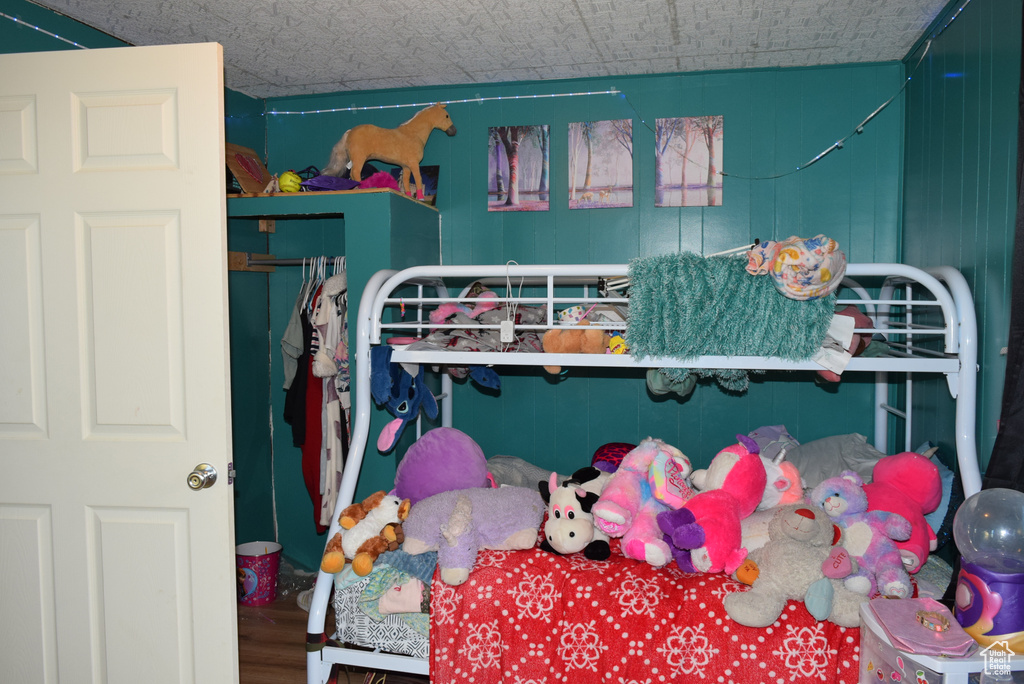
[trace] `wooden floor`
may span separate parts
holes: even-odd
[[[240,684],[306,684],[306,623],[308,614],[297,605],[294,593],[278,597],[274,603],[261,606],[238,605],[238,627]],[[339,678],[339,684],[362,684],[366,672],[352,670],[347,678],[343,671]],[[328,616],[328,630],[333,625],[334,615],[332,610]]]

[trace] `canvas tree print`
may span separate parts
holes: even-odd
[[[724,116],[711,116],[660,118],[656,120],[655,135],[656,148],[655,189],[655,205],[662,207],[695,206],[714,206],[722,204],[722,176],[720,172],[722,161]]]
[[[574,122],[569,124],[568,130],[569,160],[569,209],[624,207],[631,207],[633,203],[633,148],[631,119]]]
[[[488,166],[489,170],[488,211],[547,211],[549,207],[549,186],[550,130],[548,125],[490,127],[489,134]]]

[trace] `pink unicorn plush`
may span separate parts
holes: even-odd
[[[687,457],[679,450],[658,439],[647,438],[625,456],[620,466],[607,483],[598,501],[591,509],[596,527],[610,537],[622,537],[621,549],[624,556],[647,562],[654,567],[664,566],[672,560],[671,551],[656,523],[658,514],[680,506],[694,494],[687,481],[692,467]]]
[[[731,573],[737,569],[746,557],[747,551],[742,545],[741,521],[752,513],[760,502],[765,490],[766,478],[765,468],[758,454],[759,449],[755,441],[743,435],[737,435],[738,443],[722,450],[715,457],[699,483],[704,489],[689,500],[679,510],[663,512],[657,516],[657,522],[667,541],[671,542],[673,556],[681,570],[688,572]]]

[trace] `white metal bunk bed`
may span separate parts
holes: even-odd
[[[890,357],[853,357],[845,372],[874,372],[876,385],[874,444],[883,454],[887,448],[889,420],[894,417],[905,423],[905,450],[911,450],[913,374],[944,374],[955,403],[955,442],[959,473],[966,497],[980,490],[981,482],[975,437],[977,356],[977,329],[972,295],[961,273],[948,266],[922,269],[900,264],[849,264],[836,308],[855,303],[874,320],[873,328],[856,331],[882,334],[892,349]],[[450,298],[444,282],[485,282],[506,295],[492,301],[546,306],[547,320],[531,327],[539,333],[559,325],[557,311],[573,304],[628,304],[628,299],[602,288],[603,282],[628,276],[628,265],[529,265],[501,264],[476,266],[425,266],[377,272],[364,289],[356,320],[355,392],[351,446],[328,539],[338,531],[338,512],[352,501],[368,442],[371,411],[375,410],[370,391],[370,347],[381,343],[385,335],[411,335],[436,325],[427,322],[424,312],[445,301],[476,301],[465,298],[466,292]],[[634,358],[628,355],[553,354],[411,350],[396,346],[391,361],[433,365],[543,365],[604,367],[795,370],[819,370],[817,363],[762,357],[704,356],[683,362],[672,358]],[[345,664],[369,669],[429,674],[429,660],[380,652],[325,645],[325,623],[334,577],[320,572],[313,597],[307,627],[307,684],[326,683],[333,664]],[[443,372],[440,397],[442,426],[452,426],[451,378]],[[891,373],[905,374],[902,409],[890,406]],[[392,316],[387,312],[411,305],[419,316]],[[525,288],[535,294],[521,297],[514,291]],[[410,295],[409,286],[417,287],[416,295]]]

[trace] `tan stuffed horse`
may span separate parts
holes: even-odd
[[[322,174],[333,176],[341,176],[351,161],[350,179],[361,182],[361,173],[364,163],[371,159],[397,165],[403,169],[402,182],[406,194],[411,195],[409,177],[411,173],[415,182],[417,199],[424,200],[424,194],[419,165],[423,156],[423,150],[430,133],[435,129],[439,129],[451,136],[456,135],[456,128],[446,110],[446,104],[435,104],[420,111],[409,120],[393,129],[386,129],[370,124],[359,125],[347,130],[332,151],[330,161]]]

